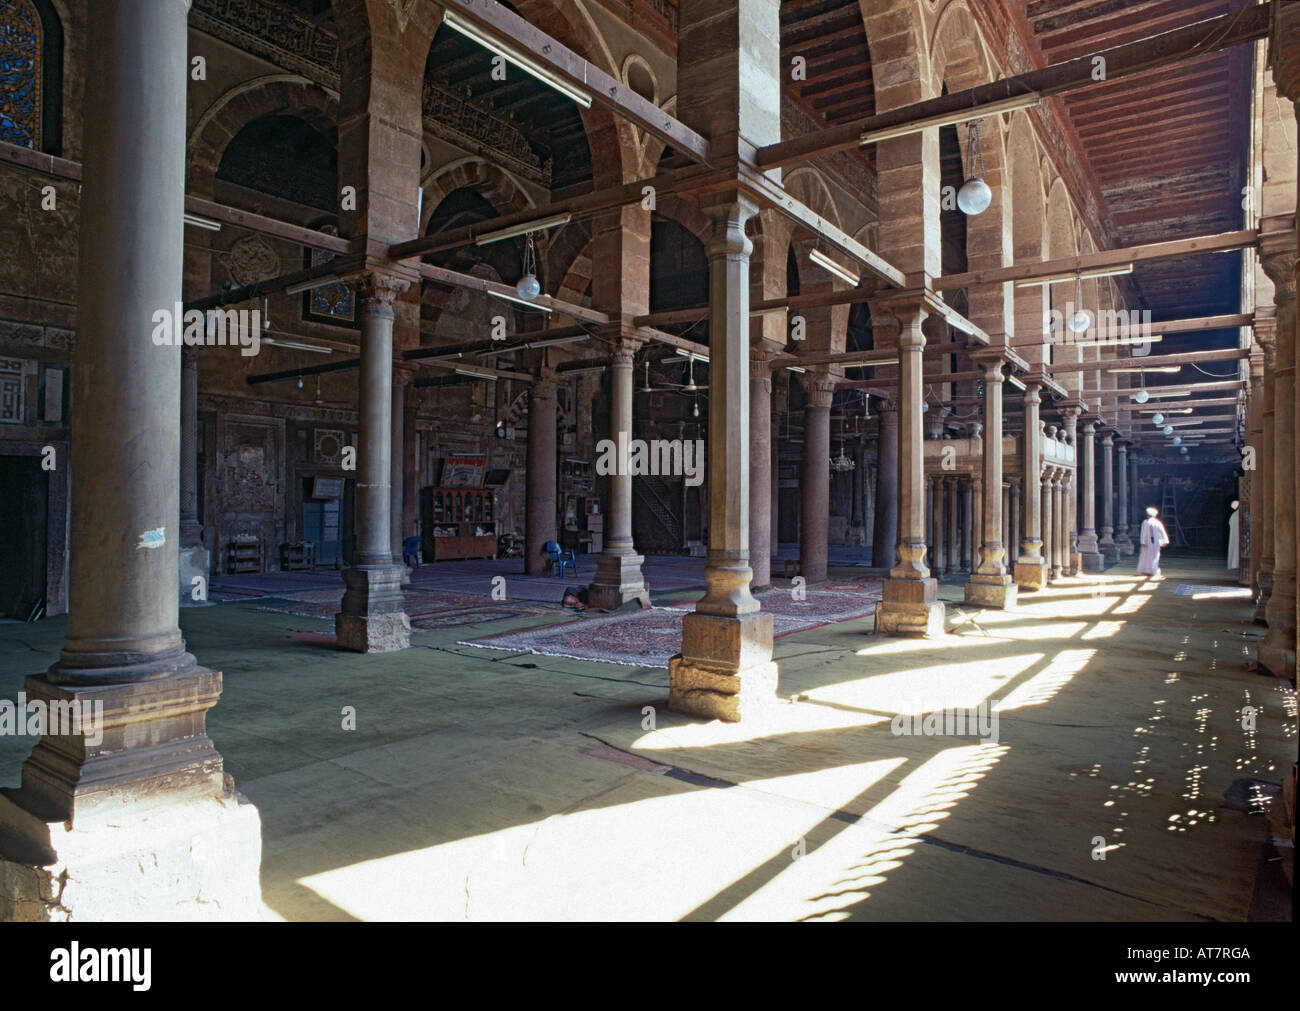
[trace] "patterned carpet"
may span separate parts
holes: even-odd
[[[410,590],[405,593],[405,608],[414,628],[428,630],[477,624],[481,622],[554,612],[554,607],[521,602],[493,602],[481,595],[427,590]],[[340,610],[344,590],[340,587],[336,589],[300,591],[282,594],[259,603],[258,609],[309,618],[332,619]]]
[[[556,625],[464,641],[464,645],[635,666],[667,667],[669,659],[681,650],[681,617],[694,609],[691,603],[608,616],[592,617]],[[825,625],[871,615],[880,597],[880,579],[867,577],[849,584],[850,590],[807,590],[804,600],[795,600],[789,590],[773,589],[757,595],[764,610],[774,614],[774,636],[778,637]]]

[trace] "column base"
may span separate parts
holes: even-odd
[[[1257,576],[1259,589],[1256,596],[1253,620],[1256,624],[1267,625],[1267,605],[1272,593],[1273,579],[1273,570],[1261,570]]]
[[[207,596],[210,580],[210,552],[201,544],[191,546],[181,546],[178,553],[179,579],[179,606],[202,606],[208,603]],[[197,587],[202,587],[201,599],[195,599],[194,594]],[[201,583],[195,584],[195,578],[201,579]]]
[[[403,609],[404,603],[401,587],[401,574],[403,567],[389,565],[364,568],[351,568],[344,570],[345,591],[341,611],[335,618],[337,643],[340,648],[363,653],[378,653],[399,651],[410,647],[410,621]]]
[[[1069,564],[1067,574],[1071,576],[1076,576],[1084,571],[1082,557],[1082,553],[1075,552],[1069,555]]]
[[[883,635],[902,635],[931,637],[945,634],[946,606],[937,599],[938,580],[932,577],[917,580],[888,578],[884,582],[881,601],[875,611],[875,633]]]
[[[765,711],[775,703],[779,668],[772,659],[773,619],[769,612],[755,612],[737,617],[729,617],[692,613],[683,617],[682,653],[671,658],[669,665],[670,681],[669,710],[691,716],[735,722]]]
[[[1098,544],[1098,550],[1103,559],[1103,564],[1108,568],[1118,563],[1119,556],[1119,552],[1114,541],[1103,541]]]
[[[1081,571],[1088,574],[1099,574],[1103,572],[1106,566],[1104,557],[1098,552],[1086,552],[1079,555],[1080,559]]]
[[[1017,599],[1017,587],[1010,576],[995,577],[976,574],[965,586],[965,602],[979,607],[1006,609],[1015,606]]]
[[[1117,538],[1115,543],[1120,556],[1125,557],[1135,554],[1135,546],[1131,539],[1126,534]]]
[[[1048,573],[1046,560],[1040,557],[1026,557],[1017,559],[1014,569],[1014,580],[1019,590],[1032,591],[1041,589],[1046,585]]]
[[[643,556],[635,554],[612,554],[604,553],[599,556],[595,577],[588,588],[588,606],[602,610],[615,611],[632,602],[643,609],[651,607],[649,593],[641,569]]]
[[[1275,676],[1288,681],[1296,678],[1296,622],[1295,613],[1294,578],[1288,573],[1282,580],[1278,580],[1275,572],[1273,591],[1270,596],[1267,611],[1268,632],[1257,648],[1257,661],[1259,666]]]
[[[0,798],[0,922],[52,922],[247,921],[269,919],[260,890],[261,832],[259,811],[231,788],[223,793],[198,799],[129,801],[99,812],[89,825],[49,819],[28,811],[20,802],[21,791],[4,791]]]

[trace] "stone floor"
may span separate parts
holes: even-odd
[[[208,726],[239,787],[260,809],[264,825],[263,895],[272,915],[290,919],[495,919],[1244,920],[1266,857],[1264,819],[1224,807],[1225,791],[1243,777],[1279,782],[1296,753],[1294,691],[1245,667],[1260,629],[1248,623],[1249,606],[1215,564],[1170,560],[1162,582],[1138,582],[1128,558],[1106,575],[1062,581],[1007,612],[975,611],[962,604],[960,582],[945,582],[949,633],[929,641],[876,639],[869,617],[778,639],[781,699],[764,721],[729,726],[688,721],[666,711],[667,671],[458,647],[458,639],[557,620],[549,615],[413,635],[412,650],[373,657],[342,653],[293,635],[329,630],[330,622],[256,610],[255,601],[183,610],[181,626],[200,661],[225,672],[225,693]],[[65,620],[0,627],[0,698],[15,699],[23,675],[46,668],[57,656]],[[976,705],[987,699],[997,706],[998,741],[893,734],[894,717]],[[0,784],[15,784],[30,738],[0,738]],[[1257,707],[1255,730],[1243,730],[1242,706]],[[356,730],[342,730],[342,710],[356,708]],[[1222,587],[1178,595],[1178,586]]]

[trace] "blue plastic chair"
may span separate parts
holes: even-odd
[[[563,578],[565,574],[565,566],[571,567],[576,575],[576,559],[572,549],[562,550],[559,544],[554,540],[546,542],[544,548],[550,560],[551,573]]]
[[[409,537],[403,539],[403,563],[412,568],[417,568],[420,564],[421,542],[421,537],[417,535]]]

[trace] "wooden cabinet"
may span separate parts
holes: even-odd
[[[280,550],[282,571],[297,571],[314,569],[316,565],[316,557],[315,544],[311,542],[281,543]]]
[[[423,549],[426,559],[443,560],[478,558],[493,558],[497,555],[498,532],[496,488],[467,488],[431,486],[421,490],[421,526],[423,533]]]

